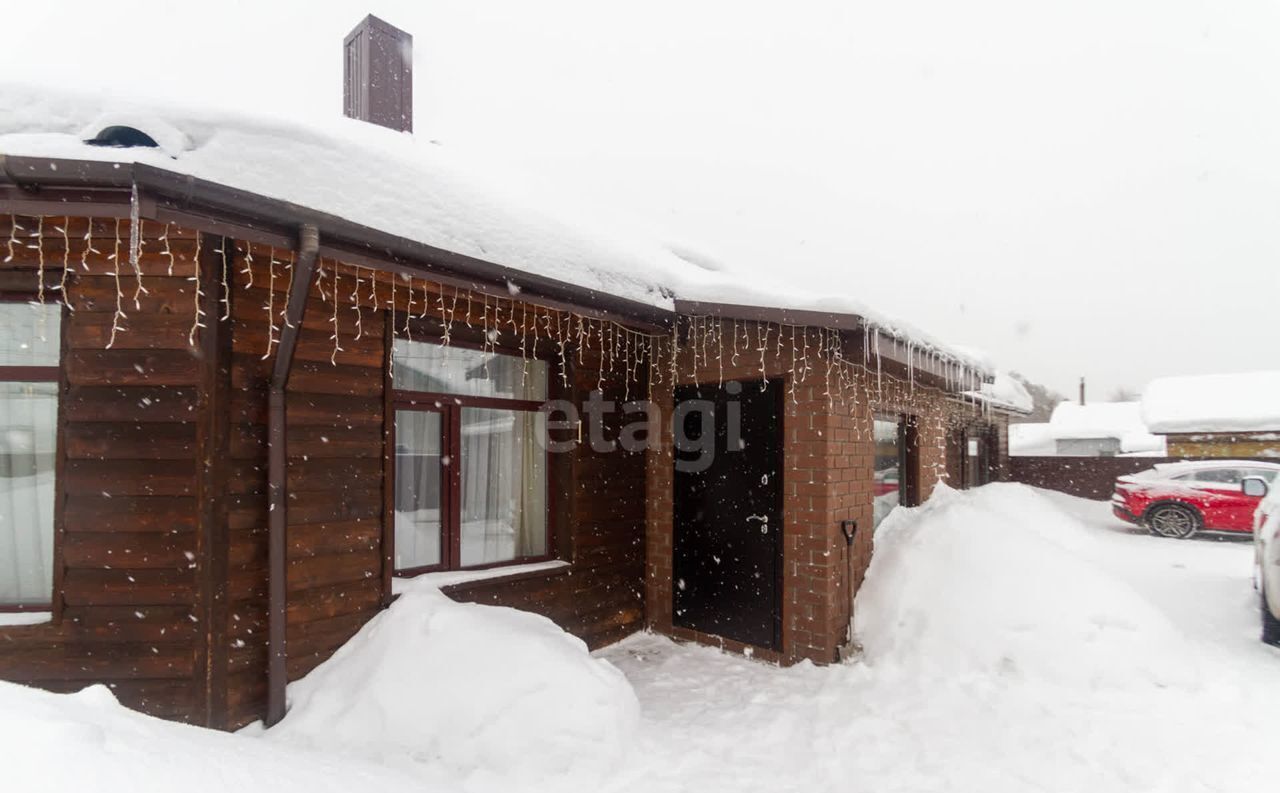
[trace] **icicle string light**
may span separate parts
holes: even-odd
[[[334,263],[333,270],[333,281],[332,285],[333,307],[331,320],[332,326],[332,332],[331,339],[333,342],[333,347],[331,355],[331,365],[336,365],[336,360],[338,353],[343,351],[340,345],[339,312],[339,302],[338,298],[339,282],[339,269],[336,263]]]
[[[245,251],[245,257],[244,266],[241,272],[246,278],[245,289],[247,290],[252,288],[254,284],[253,262],[252,249],[251,244],[246,244]],[[274,247],[271,249],[274,251]]]
[[[363,336],[362,311],[360,301],[359,290],[361,282],[361,267],[357,264],[354,269],[354,285],[351,297],[352,309],[355,315],[355,324],[356,332],[353,340],[359,341]]]
[[[410,276],[407,283],[408,289],[408,298],[403,327],[407,339],[412,341],[411,320],[413,313],[414,298],[413,285],[413,278]]]
[[[220,321],[228,321],[231,317],[229,267],[230,252],[225,249],[225,241],[222,247],[218,249],[221,261],[221,291],[220,298],[223,305],[223,311]]]
[[[194,280],[195,287],[193,300],[194,304],[194,316],[188,339],[190,345],[194,347],[197,330],[206,326],[202,320],[205,314],[201,305],[203,296],[201,281],[200,255],[201,249],[201,235],[197,233],[195,237],[195,247],[193,259],[195,265],[194,270]]]
[[[263,361],[269,358],[277,341],[277,327],[274,306],[275,278],[275,269],[276,259],[274,246],[271,246],[268,264],[268,281],[267,300],[264,306],[267,315],[268,325],[268,337],[265,351],[262,357]]]
[[[69,235],[70,217],[65,217],[62,226],[58,229],[62,235],[63,245],[62,268],[58,288],[63,304],[66,305],[69,311],[75,310],[67,295],[67,275],[69,267],[70,250]]]
[[[172,277],[175,263],[175,256],[172,250],[169,237],[170,225],[166,223],[160,239],[163,243],[163,254],[168,258],[168,264],[167,275]]]
[[[45,304],[45,260],[43,240],[44,228],[44,217],[40,216],[37,221],[37,241],[36,245],[38,253],[38,301],[42,308]],[[43,318],[45,312],[41,311],[41,317]]]
[[[286,265],[289,275],[286,291],[286,295],[292,295],[295,271],[293,259],[290,258]],[[288,301],[286,300],[284,305],[280,311],[283,326],[290,328],[295,327],[289,317],[288,310]]]
[[[118,333],[122,331],[120,321],[126,318],[123,308],[123,293],[120,280],[120,253],[119,248],[120,222],[118,218],[115,222],[115,235],[114,248],[111,257],[113,261],[113,272],[115,291],[115,308],[112,318],[112,323],[109,340],[106,346],[109,349],[113,347]],[[90,221],[90,229],[92,226],[92,221]]]
[[[17,231],[22,227],[18,224],[16,216],[10,214],[10,232],[7,244],[7,255],[3,263],[8,263],[12,262],[15,256],[15,249],[18,243],[17,236]]]
[[[656,335],[636,330],[615,321],[481,292],[481,311],[475,312],[475,290],[457,287],[447,296],[445,286],[407,281],[403,323],[399,321],[399,275],[391,275],[390,299],[382,303],[377,292],[378,270],[369,273],[369,295],[375,309],[388,309],[393,328],[412,339],[415,318],[423,319],[438,310],[443,344],[450,344],[452,323],[458,318],[481,331],[485,368],[503,344],[518,349],[525,366],[522,380],[527,380],[529,362],[538,357],[537,345],[543,337],[556,346],[550,353],[559,361],[562,384],[568,385],[568,364],[575,358],[582,365],[598,357],[596,388],[603,389],[607,377],[625,401],[642,390],[652,396],[655,383],[677,383],[689,362],[705,382],[714,369],[717,384],[726,382],[726,356],[733,368],[728,376],[741,377],[740,360],[743,352],[756,351],[762,390],[770,374],[789,374],[788,393],[793,406],[814,398],[825,399],[829,410],[841,405],[851,411],[886,410],[916,414],[921,422],[946,423],[991,412],[989,403],[965,404],[963,410],[936,396],[978,387],[979,376],[968,363],[868,322],[861,327],[862,356],[848,354],[845,331],[756,320],[753,340],[749,320],[708,316],[685,316],[667,333]],[[16,216],[11,217],[8,250],[15,259],[21,248],[34,248],[38,275],[37,301],[46,304],[45,287],[59,291],[66,303],[71,256],[70,219],[35,217],[26,229]],[[330,314],[333,365],[341,351],[341,272],[345,266],[352,281],[349,294],[356,339],[363,339],[363,267],[321,260],[316,279],[322,301],[333,301]],[[123,218],[115,219],[115,235],[109,257],[116,298],[108,349],[126,332]],[[278,261],[273,247],[268,261],[266,310],[268,334],[264,359],[276,349],[281,323],[289,320],[274,300]],[[131,217],[127,244],[136,284],[132,294],[135,309],[147,290],[141,269],[146,223]],[[194,317],[187,341],[194,345],[197,331],[206,326],[200,235],[194,237]],[[61,237],[63,269],[56,284],[46,284],[52,263],[43,244],[50,220]],[[908,370],[900,377],[885,377],[882,343],[896,343]],[[221,251],[222,320],[230,319],[231,251]],[[169,224],[157,236],[170,273],[176,268]],[[88,256],[96,252],[92,219],[85,228],[81,266],[89,270]],[[823,388],[801,389],[815,366]],[[246,282],[252,283],[251,248],[244,248]],[[942,388],[925,388],[924,372]],[[292,261],[286,261],[290,284],[295,276]],[[501,339],[504,326],[511,327],[509,340]],[[332,284],[326,283],[325,272],[331,272]]]

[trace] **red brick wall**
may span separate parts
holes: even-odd
[[[806,355],[803,331],[791,331],[774,325],[761,362],[760,326],[694,321],[694,331],[679,353],[677,383],[782,378],[788,391],[784,400],[783,611],[782,649],[775,659],[787,663],[805,659],[824,664],[835,660],[847,638],[853,595],[865,574],[872,553],[873,412],[904,413],[917,417],[920,494],[926,498],[945,471],[945,435],[956,404],[936,390],[851,366],[843,378],[834,373],[829,384],[820,346],[830,344],[818,329],[809,329]],[[672,442],[669,423],[663,427],[662,444],[647,455],[646,514],[646,618],[651,629],[733,650],[745,649],[736,643],[672,626]],[[717,326],[727,339],[747,328],[750,352],[741,351],[735,365],[728,341],[714,342]],[[669,360],[655,364],[668,379],[660,394],[664,416],[671,416]],[[838,523],[853,518],[860,526],[853,548],[848,548]],[[845,359],[861,362],[861,353],[844,343]],[[772,658],[774,654],[754,650],[754,655]],[[701,339],[710,334],[713,343],[703,346]]]

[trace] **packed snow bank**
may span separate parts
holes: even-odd
[[[267,738],[298,743],[314,748],[387,760],[408,759],[438,765],[464,775],[477,771],[496,776],[603,773],[623,758],[639,720],[639,706],[628,682],[609,662],[591,658],[584,643],[541,616],[508,608],[454,602],[434,588],[416,587],[403,594],[389,609],[371,621],[330,659],[288,689],[290,708],[285,720],[265,734]]]
[[[54,694],[0,681],[0,744],[3,748],[4,790],[14,791],[47,791],[81,793],[132,791],[136,793],[220,793],[269,789],[274,793],[350,793],[354,790],[404,791],[423,789],[412,776],[358,761],[341,760],[289,747],[275,747],[254,739],[160,720],[123,708],[104,685],[93,686],[75,694]]]
[[[1154,380],[1145,388],[1141,402],[1142,414],[1151,431],[1160,433],[1215,432],[1266,432],[1280,430],[1280,370],[1213,375],[1169,377]]]
[[[856,602],[855,631],[871,667],[900,670],[924,677],[993,677],[1071,686],[1128,688],[1148,686],[1195,685],[1198,680],[1196,661],[1186,652],[1186,643],[1166,616],[1124,583],[1100,570],[1089,558],[1096,542],[1077,520],[1025,485],[998,483],[965,492],[940,487],[923,507],[894,511],[877,530],[871,567]]]

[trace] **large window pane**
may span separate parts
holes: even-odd
[[[40,605],[49,603],[52,597],[53,521],[58,384],[51,382],[0,382],[0,605]]]
[[[540,401],[547,397],[547,362],[453,346],[443,346],[434,342],[411,341],[397,338],[393,346],[394,369],[393,384],[395,389]]]
[[[465,408],[461,412],[461,564],[465,566],[498,562],[546,554],[546,454],[536,435],[537,413],[497,409]]]
[[[875,419],[874,424],[875,454],[874,459],[873,492],[873,524],[877,527],[889,513],[900,504],[903,480],[900,469],[901,454],[899,425],[898,421]]]
[[[0,302],[0,366],[58,366],[60,353],[60,323],[61,305],[54,303],[39,304],[34,303]]]
[[[441,562],[442,513],[441,488],[442,457],[441,452],[441,415],[433,411],[396,411],[395,514],[394,562],[396,570],[409,569],[436,565]]]

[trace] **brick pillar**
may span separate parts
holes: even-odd
[[[673,525],[673,439],[669,428],[674,396],[669,385],[653,388],[652,399],[660,409],[661,423],[650,436],[654,440],[646,452],[645,587],[645,622],[648,629],[668,634],[672,631]]]

